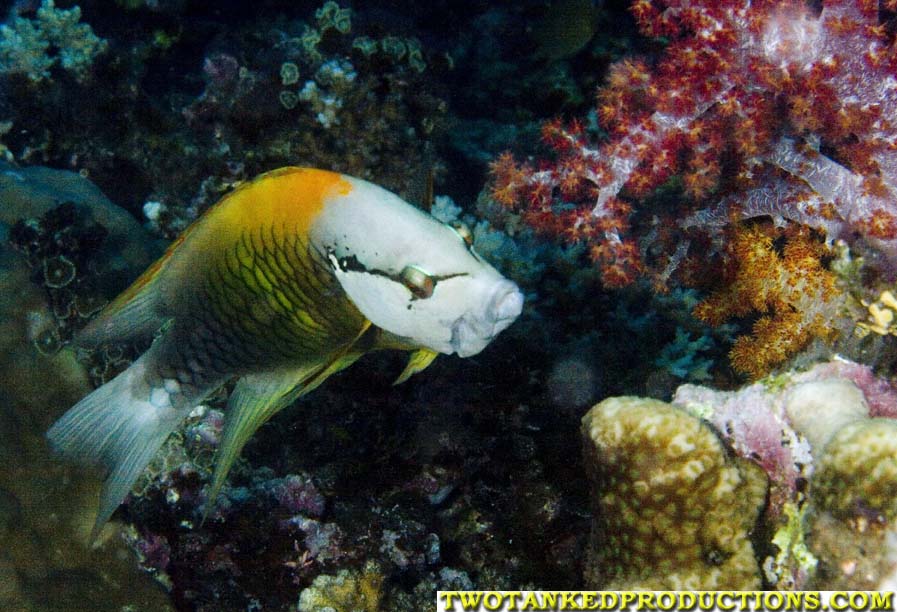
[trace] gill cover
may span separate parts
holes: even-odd
[[[471,246],[470,235],[442,223],[405,202],[393,193],[365,181],[347,177],[352,187],[349,193],[333,195],[312,225],[309,234],[313,243],[328,259],[341,285],[354,304],[373,324],[405,341],[410,346],[425,348],[435,352],[467,357],[478,353],[500,332],[509,326],[522,311],[523,297],[518,288],[477,255]]]

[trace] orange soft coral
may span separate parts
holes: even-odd
[[[838,287],[835,275],[826,269],[821,260],[827,253],[826,246],[805,227],[792,225],[784,233],[784,246],[779,251],[774,244],[777,232],[770,224],[755,224],[735,229],[729,248],[734,268],[732,281],[726,288],[714,293],[695,307],[695,316],[712,325],[718,325],[728,318],[746,316],[755,311],[761,315],[754,324],[752,335],[738,338],[729,354],[733,367],[755,379],[762,377],[806,346],[812,338],[833,339],[837,332],[832,323],[844,306],[844,295]]]
[[[517,204],[522,190],[527,184],[527,172],[525,168],[517,163],[510,152],[504,152],[490,164],[490,172],[493,178],[491,194],[496,201],[505,206],[512,207]]]

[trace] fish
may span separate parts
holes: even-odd
[[[593,38],[598,28],[598,10],[592,0],[555,0],[547,7],[545,15],[534,24],[531,35],[538,46],[533,57],[551,62],[574,56],[584,49]]]
[[[372,350],[410,351],[409,363],[395,381],[398,385],[429,366],[438,354],[476,355],[521,314],[524,298],[517,285],[500,274],[474,250],[471,233],[464,225],[442,223],[386,189],[354,177],[315,168],[287,167],[268,172],[234,189],[186,229],[155,262],[78,334],[76,344],[86,347],[153,337],[152,345],[125,370],[72,406],[46,433],[51,448],[64,457],[106,469],[92,541],[119,506],[166,439],[203,400],[229,380],[237,381],[228,403],[205,510],[208,515],[232,465],[250,436],[269,418]]]

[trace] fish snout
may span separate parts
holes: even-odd
[[[497,285],[490,302],[487,311],[487,319],[491,320],[494,328],[492,334],[494,336],[508,327],[521,314],[524,300],[523,296],[516,284],[508,280],[504,280]]]
[[[481,352],[495,336],[512,324],[521,313],[524,299],[522,294],[513,282],[503,279],[493,290],[491,295],[487,301],[486,306],[478,315],[469,313],[455,321],[452,327],[451,347],[453,351],[461,357],[468,357]]]

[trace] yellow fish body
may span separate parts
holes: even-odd
[[[228,405],[207,512],[246,440],[272,415],[372,349],[397,349],[415,351],[397,383],[428,366],[437,353],[475,355],[520,315],[523,299],[517,287],[480,258],[472,248],[468,234],[448,226],[371,183],[336,173],[304,168],[284,168],[263,175],[231,192],[186,230],[156,262],[84,329],[77,340],[85,346],[158,334],[152,346],[124,372],[77,403],[47,432],[51,445],[66,456],[103,465],[109,470],[94,533],[106,522],[167,437],[206,396],[231,378],[239,378]]]

